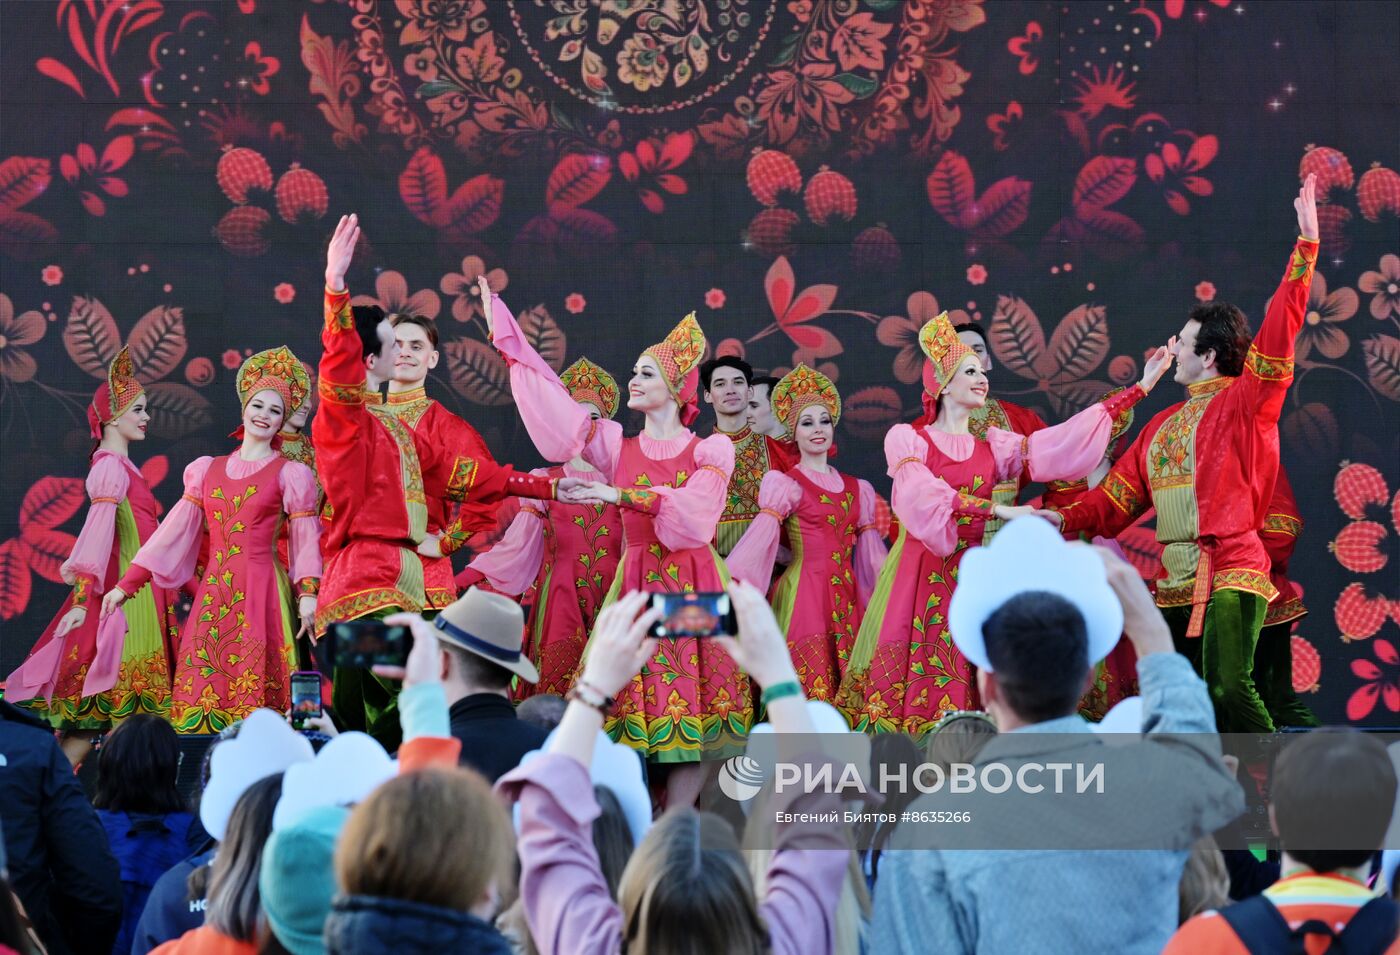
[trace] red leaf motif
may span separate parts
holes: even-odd
[[[659,160],[655,167],[656,171],[674,170],[684,163],[691,155],[694,144],[694,137],[688,132],[682,133],[671,133],[666,136]],[[639,144],[638,152],[640,157],[641,149]]]
[[[106,380],[109,364],[120,349],[121,337],[114,318],[98,299],[76,296],[63,332],[63,341],[70,357],[80,368],[99,380]]]
[[[1212,162],[1218,153],[1219,141],[1215,135],[1210,134],[1197,138],[1188,151],[1184,164],[1184,171],[1196,172],[1201,170]]]
[[[1031,308],[1019,297],[1001,295],[990,326],[992,350],[996,358],[1010,370],[1022,377],[1037,381],[1041,378],[1036,366],[1046,349],[1046,343],[1041,323]]]
[[[55,583],[65,583],[61,574],[61,565],[67,560],[76,544],[76,539],[73,535],[52,529],[31,525],[22,530],[23,542],[27,557],[34,572],[45,579]]]
[[[503,197],[504,181],[487,174],[482,174],[466,181],[454,192],[448,201],[441,225],[454,238],[472,236],[484,230],[494,223],[499,216]]]
[[[1053,333],[1044,360],[1037,360],[1036,367],[1041,376],[1050,378],[1052,384],[1063,384],[1083,378],[1094,369],[1107,357],[1110,345],[1106,310],[1101,306],[1081,305],[1065,316]]]
[[[32,259],[41,254],[45,247],[57,239],[58,235],[57,229],[48,221],[36,215],[17,210],[0,209],[0,251],[19,259]]]
[[[212,410],[208,400],[188,386],[174,382],[158,382],[147,387],[148,410],[152,418],[150,430],[153,434],[169,440],[176,440],[212,424]]]
[[[39,480],[26,492],[20,507],[20,526],[23,531],[31,526],[43,529],[54,529],[65,523],[75,515],[85,500],[84,482],[80,479],[49,476]]]
[[[169,459],[164,455],[158,455],[149,459],[140,466],[140,470],[149,488],[154,489],[160,485],[168,474],[169,470]]]
[[[616,239],[617,228],[610,219],[592,210],[573,208],[562,208],[549,217],[557,224],[556,240],[573,247],[568,250],[575,254],[586,256],[601,253],[605,246]]]
[[[779,322],[791,335],[791,326],[806,322],[825,314],[831,306],[838,291],[838,286],[827,284],[818,284],[804,289],[794,300]]]
[[[1379,683],[1369,683],[1358,688],[1348,700],[1346,707],[1346,714],[1348,721],[1357,722],[1368,716],[1374,708],[1379,695]]]
[[[51,164],[46,158],[13,156],[0,163],[0,209],[13,210],[22,207],[43,193],[51,182]]]
[[[561,159],[549,176],[546,189],[546,205],[552,214],[556,209],[576,208],[596,197],[609,182],[612,172],[612,165],[609,156],[594,154],[571,154]]]
[[[148,383],[163,378],[179,365],[188,350],[182,308],[159,305],[142,317],[132,331],[129,340],[131,355],[137,378]]]
[[[447,200],[447,185],[445,169],[440,158],[427,147],[421,147],[410,158],[408,164],[399,177],[400,194],[408,210],[418,219],[428,225],[438,226]]]
[[[509,374],[505,363],[493,347],[483,342],[472,339],[464,339],[446,344],[445,348],[452,385],[464,397],[470,401],[487,406],[507,406],[513,402],[509,386]]]
[[[1378,658],[1383,662],[1390,665],[1400,665],[1400,655],[1393,644],[1386,640],[1377,640],[1374,644],[1375,651]]]
[[[32,584],[29,567],[25,559],[27,549],[20,540],[13,539],[0,544],[0,620],[11,620],[24,612],[30,599]]]
[[[1351,670],[1357,676],[1365,680],[1378,680],[1381,676],[1381,670],[1374,662],[1364,659],[1358,659],[1351,662]]]
[[[787,311],[795,288],[795,279],[790,264],[785,256],[779,256],[770,267],[765,277],[765,293],[772,312],[775,318],[780,320]]]
[[[785,331],[796,345],[812,358],[816,359],[833,357],[843,352],[844,348],[834,334],[827,330],[817,326],[809,326],[785,327]]]
[[[1131,253],[1133,247],[1142,241],[1144,234],[1142,227],[1126,215],[1107,209],[1090,209],[1085,216],[1074,220],[1080,228],[1077,237],[1082,239],[1101,257],[1107,259],[1120,259]]]
[[[98,169],[99,173],[111,173],[123,167],[131,158],[134,153],[134,138],[128,135],[115,137],[104,150]]]
[[[1087,163],[1080,171],[1075,182],[1072,201],[1077,215],[1082,216],[1095,209],[1102,209],[1117,202],[1127,195],[1136,179],[1136,163],[1134,159],[1099,156]]]
[[[966,213],[975,199],[975,181],[967,160],[955,152],[949,151],[944,154],[927,179],[926,188],[931,205],[948,223],[958,227],[964,226]]]
[[[1024,223],[1028,215],[1031,186],[1029,181],[1008,177],[990,186],[967,212],[965,226],[980,237],[997,238],[1006,236]]]
[[[862,389],[845,399],[843,409],[842,422],[852,433],[866,440],[880,440],[889,427],[898,421],[902,413],[902,404],[899,394],[892,388],[885,386],[875,386]]]
[[[81,97],[85,99],[85,93],[80,82],[70,68],[61,62],[49,57],[44,57],[36,61],[36,69],[42,74],[61,83],[73,90]]]

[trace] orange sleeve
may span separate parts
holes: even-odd
[[[454,737],[433,737],[425,736],[412,738],[403,742],[397,753],[400,774],[406,773],[428,768],[454,767],[458,765],[462,742]]]

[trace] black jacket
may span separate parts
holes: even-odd
[[[462,742],[460,764],[478,771],[493,783],[518,765],[522,756],[531,750],[542,748],[548,734],[544,729],[517,719],[514,707],[508,699],[497,694],[481,693],[464,697],[450,707],[451,735]]]
[[[123,889],[119,865],[109,849],[106,833],[47,723],[4,701],[0,701],[0,815],[12,884],[51,955],[108,955],[121,923]]]
[[[152,889],[135,927],[130,951],[131,955],[145,955],[154,948],[203,925],[207,901],[205,897],[191,899],[188,888],[188,877],[197,869],[212,862],[216,849],[211,841],[199,852],[178,862],[158,879]]]
[[[442,955],[449,952],[467,955],[511,955],[512,949],[503,935],[488,923],[467,913],[395,899],[360,896],[338,897],[325,924],[324,937],[327,955]]]

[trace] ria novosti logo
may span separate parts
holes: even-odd
[[[756,796],[762,787],[765,780],[765,774],[760,763],[745,754],[729,758],[723,763],[718,774],[718,783],[722,792],[728,797],[739,802],[744,802]]]

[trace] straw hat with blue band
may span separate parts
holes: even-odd
[[[537,669],[521,651],[524,633],[524,615],[518,604],[504,596],[473,587],[455,602],[440,612],[432,622],[439,633],[439,639],[456,647],[475,654],[515,674],[530,683],[538,682],[539,676]]]

